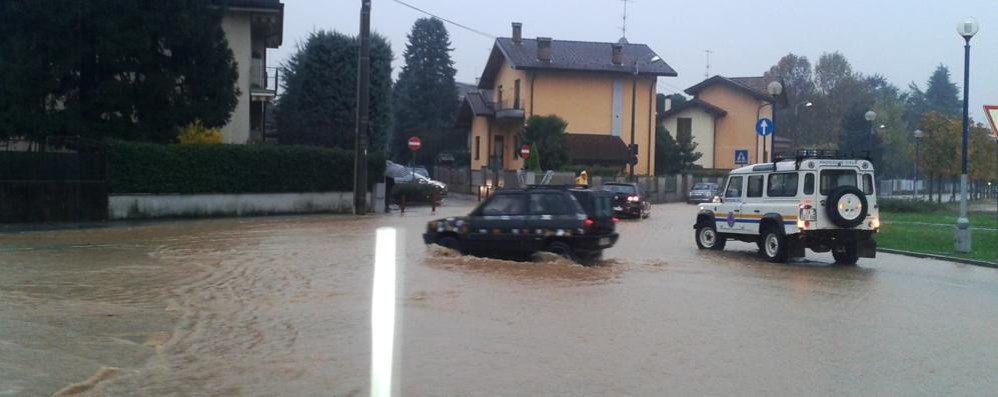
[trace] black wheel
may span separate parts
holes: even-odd
[[[702,224],[696,229],[695,240],[699,249],[723,250],[726,244],[726,238],[716,231],[716,229],[714,225],[707,223],[706,224]]]
[[[868,213],[868,202],[865,194],[855,186],[842,186],[832,191],[828,197],[826,208],[826,212],[832,222],[836,225],[843,228],[853,228],[861,224],[865,220]]]
[[[772,228],[766,228],[761,236],[761,242],[762,246],[760,253],[764,258],[771,262],[778,263],[785,263],[788,259],[788,254],[786,238],[778,229]]]
[[[435,241],[437,245],[463,253],[461,242],[457,238],[453,236],[448,235],[439,238]]]
[[[850,242],[832,249],[832,253],[836,264],[847,265],[855,265],[858,261],[859,258],[857,244],[856,242]]]
[[[567,243],[560,241],[554,241],[549,243],[545,251],[555,254],[564,258],[572,261],[576,261],[577,259],[574,253],[571,248]]]

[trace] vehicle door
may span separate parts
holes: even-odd
[[[525,248],[533,251],[540,250],[545,247],[549,238],[556,237],[567,237],[580,233],[580,228],[587,215],[572,195],[565,192],[530,192],[528,202],[528,213],[526,223],[526,232],[529,233],[531,246]]]
[[[758,234],[760,221],[763,216],[767,212],[764,208],[768,207],[764,198],[765,174],[747,175],[745,197],[742,203],[741,211],[738,220],[740,226],[739,230],[749,234]]]
[[[713,206],[715,219],[715,224],[718,231],[724,233],[740,233],[742,229],[742,223],[738,222],[740,216],[744,197],[745,175],[733,175],[729,177],[724,189],[722,202]]]
[[[780,172],[769,174],[767,178],[766,197],[764,204],[758,208],[763,216],[767,214],[778,214],[782,222],[782,226],[787,233],[794,233],[796,226],[796,220],[798,219],[799,205],[801,201],[798,195],[800,183],[800,174],[794,170],[790,172]],[[756,223],[757,231],[759,225]]]
[[[496,194],[490,198],[469,216],[467,244],[470,249],[478,251],[505,251],[521,249],[522,231],[524,227],[527,211],[526,194],[520,193],[508,193],[504,194]]]

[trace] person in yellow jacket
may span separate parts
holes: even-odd
[[[589,183],[588,182],[588,175],[587,171],[583,170],[582,170],[576,178],[575,183],[577,185],[581,187],[588,187]]]

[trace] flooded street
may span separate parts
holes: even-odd
[[[397,395],[440,395],[992,395],[998,388],[998,270],[885,254],[854,267],[833,266],[831,255],[809,253],[809,260],[780,265],[758,260],[753,244],[730,242],[725,252],[698,252],[693,241],[694,205],[656,205],[649,220],[620,222],[621,239],[599,267],[582,267],[546,255],[531,264],[461,256],[422,244],[420,235],[429,219],[467,213],[472,202],[457,202],[431,215],[426,207],[408,213],[357,218],[331,215],[158,222],[88,229],[0,233],[0,397],[62,394],[105,395],[315,395],[362,396],[369,392],[371,301],[375,228],[392,225],[401,231],[394,380]]]

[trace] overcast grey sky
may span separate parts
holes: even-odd
[[[841,51],[856,70],[865,74],[881,73],[902,89],[913,81],[923,87],[929,75],[940,62],[950,68],[953,80],[962,87],[963,69],[963,39],[956,34],[956,23],[966,17],[975,17],[982,27],[971,43],[971,116],[984,123],[982,105],[998,103],[998,5],[994,0],[929,1],[919,0],[834,0],[814,1],[772,0],[768,1],[712,0],[688,1],[636,0],[628,4],[627,38],[633,43],[646,43],[680,73],[677,78],[659,78],[658,91],[665,93],[678,92],[704,79],[707,49],[712,50],[710,73],[734,77],[760,75],[782,56],[790,52],[806,56],[814,63],[822,52]],[[462,0],[402,0],[425,10],[495,36],[510,36],[510,21],[523,22],[524,37],[548,36],[557,39],[615,42],[621,35],[622,2],[618,0]],[[272,67],[283,62],[312,30],[327,29],[356,35],[359,29],[359,0],[285,0],[284,46],[269,53]],[[393,67],[396,75],[401,66],[406,37],[414,21],[424,15],[391,0],[372,0],[372,29],[389,38],[396,57]],[[494,40],[448,24],[458,81],[473,83],[482,71]]]

